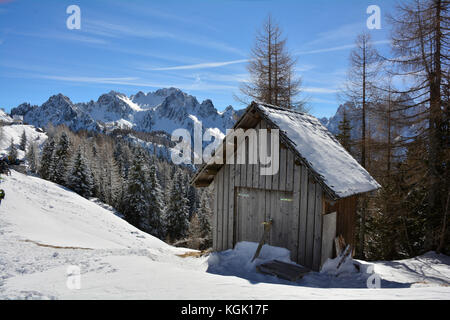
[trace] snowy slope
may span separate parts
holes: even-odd
[[[41,149],[47,139],[47,135],[41,130],[34,127],[30,125],[6,125],[0,128],[1,131],[0,136],[2,137],[0,140],[0,158],[7,154],[9,150],[12,138],[14,143],[18,150],[18,158],[23,159],[25,155],[24,151],[18,149],[20,143],[21,137],[24,131],[27,137],[27,142],[35,142]]]
[[[11,123],[13,120],[4,110],[0,109],[0,123]]]
[[[5,181],[1,184],[6,193],[5,201],[1,205],[2,220],[7,224],[14,226],[14,231],[22,240],[31,241],[45,245],[68,247],[78,247],[96,249],[118,249],[169,248],[167,244],[151,236],[140,231],[107,210],[67,189],[51,182],[39,178],[23,175],[13,171],[13,175],[9,177],[4,177]]]
[[[181,248],[174,248],[153,237],[138,230],[119,218],[110,211],[71,192],[53,183],[12,171],[12,176],[4,177],[0,187],[6,191],[6,197],[0,205],[0,299],[10,298],[31,299],[391,299],[450,299],[450,260],[448,256],[430,254],[410,260],[375,263],[375,271],[381,278],[381,289],[366,289],[366,282],[369,274],[345,274],[338,277],[322,273],[311,273],[297,283],[293,283],[256,273],[255,266],[263,261],[274,258],[289,261],[289,253],[286,249],[263,247],[261,258],[252,263],[250,261],[257,244],[253,243],[240,243],[235,249],[200,258],[181,258],[175,255],[189,250]],[[70,266],[79,266],[81,273],[81,289],[71,289],[67,287],[67,273]],[[362,262],[367,270],[370,264]]]

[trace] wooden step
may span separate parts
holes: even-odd
[[[259,272],[276,276],[280,278],[295,282],[300,279],[306,274],[310,272],[309,269],[302,266],[284,262],[278,260],[275,260],[259,265],[256,267]]]

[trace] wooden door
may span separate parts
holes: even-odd
[[[263,234],[263,223],[266,219],[264,198],[265,194],[265,190],[246,188],[237,188],[236,193],[236,206],[235,243],[243,241],[259,242]]]
[[[266,243],[276,246],[290,248],[290,242],[298,240],[289,238],[289,233],[294,215],[293,210],[292,192],[287,192],[248,188],[237,188],[236,192],[235,233],[234,244],[242,241],[259,242],[263,234],[264,230],[263,222],[273,219],[273,224],[269,235],[266,239]]]

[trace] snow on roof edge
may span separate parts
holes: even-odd
[[[376,190],[381,187],[375,179],[348,153],[331,133],[320,122],[317,118],[308,114],[271,105],[259,102],[254,102],[253,105],[272,122],[273,122],[288,139],[297,152],[299,156],[307,162],[307,166],[315,173],[330,190],[336,198],[344,198]]]

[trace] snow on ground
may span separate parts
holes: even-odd
[[[0,109],[0,122],[9,123],[13,122],[13,119],[2,109]]]
[[[264,246],[258,259],[254,263],[250,262],[257,245],[253,243],[240,243],[233,249],[199,258],[182,258],[176,255],[190,250],[172,247],[157,239],[136,229],[118,217],[106,206],[101,206],[53,183],[12,171],[12,176],[5,177],[0,186],[7,194],[0,206],[0,299],[450,299],[450,257],[430,253],[410,260],[370,263],[359,261],[366,272],[373,264],[376,274],[358,273],[331,274],[312,272],[296,283],[257,273],[255,265],[274,258],[289,262],[289,253],[286,249]],[[81,273],[81,289],[69,289],[67,285],[69,266],[79,266]],[[367,289],[367,279],[376,275],[381,277],[381,289]]]
[[[8,154],[9,149],[11,142],[12,138],[17,148],[18,148],[20,143],[21,137],[24,131],[27,137],[27,142],[36,142],[39,148],[41,148],[47,139],[47,135],[41,130],[34,127],[30,125],[21,125],[18,124],[14,125],[6,125],[1,127],[2,133],[0,133],[2,136],[0,140],[0,158]],[[18,159],[23,159],[25,155],[24,151],[18,149],[18,155]]]

